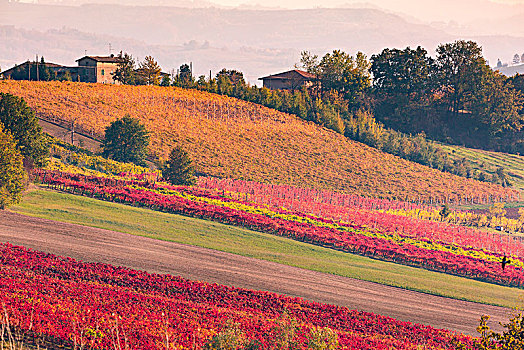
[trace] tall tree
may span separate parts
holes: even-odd
[[[437,51],[436,65],[439,73],[439,82],[441,85],[442,92],[447,100],[448,110],[458,116],[459,111],[467,110],[470,106],[472,98],[479,90],[483,88],[489,67],[482,55],[482,48],[476,43],[472,41],[459,40],[452,43],[443,44],[438,46]]]
[[[432,88],[433,62],[432,58],[427,55],[427,51],[420,46],[415,49],[408,47],[404,50],[394,49],[384,49],[380,54],[371,56],[371,72],[373,76],[373,85],[376,92],[380,95],[390,98],[395,98],[400,95],[404,95],[410,99],[419,97],[430,93]]]
[[[178,74],[176,78],[175,84],[178,86],[183,87],[192,87],[194,84],[194,80],[190,66],[188,64],[184,64],[180,66]]]
[[[144,167],[147,154],[147,148],[149,144],[149,135],[144,125],[139,120],[126,115],[122,119],[118,119],[105,129],[105,138],[103,142],[103,155],[122,162],[131,162]]]
[[[136,83],[135,61],[133,57],[127,53],[122,53],[122,50],[117,56],[118,61],[117,66],[118,67],[113,74],[113,79],[123,84],[131,85],[135,85]]]
[[[146,85],[159,85],[161,76],[161,68],[152,56],[146,56],[143,62],[140,63],[139,68],[139,73],[141,77],[141,82]]]
[[[11,204],[17,203],[21,198],[22,193],[25,188],[27,180],[27,176],[23,167],[22,156],[18,150],[14,139],[11,134],[3,129],[3,126],[0,122],[0,209],[4,209]]]
[[[0,122],[4,125],[4,129],[10,132],[13,136],[22,155],[31,160],[37,165],[41,166],[45,164],[49,148],[33,110],[29,107],[23,99],[13,95],[4,93],[0,93]]]
[[[482,87],[476,93],[472,98],[471,109],[477,121],[485,126],[491,136],[490,141],[494,138],[501,137],[508,132],[518,132],[524,127],[524,117],[521,113],[523,105],[523,95],[514,88],[511,83],[508,84],[505,77],[501,73],[490,70],[486,74]]]
[[[321,87],[324,92],[333,90],[342,95],[354,110],[359,108],[359,100],[370,86],[369,62],[363,53],[359,52],[355,58],[342,51],[335,50],[331,53],[324,55],[319,64],[318,73],[321,83]]]

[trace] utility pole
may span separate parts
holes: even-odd
[[[209,81],[211,82],[212,77],[212,73],[210,69],[209,74]]]
[[[39,81],[39,77],[38,62],[38,55],[36,55],[36,63],[35,61],[36,65],[36,80]]]

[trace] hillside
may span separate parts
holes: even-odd
[[[491,174],[495,174],[498,168],[502,167],[512,183],[514,188],[521,190],[524,190],[524,156],[499,152],[495,152],[439,143],[438,142],[438,147],[448,153],[452,160],[460,160],[464,158],[470,162],[473,169],[485,172]]]
[[[362,195],[413,200],[455,197],[485,199],[491,195],[505,199],[516,195],[516,191],[447,174],[383,153],[311,123],[307,123],[295,117],[236,99],[197,91],[174,88],[118,86],[53,82],[1,81],[0,92],[8,92],[25,98],[29,105],[34,108],[39,116],[67,124],[75,123],[77,128],[101,137],[104,129],[114,120],[128,114],[143,121],[151,132],[151,152],[163,159],[174,145],[182,145],[189,151],[199,173],[213,176],[285,184],[331,190]]]

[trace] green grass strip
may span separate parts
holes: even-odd
[[[78,196],[41,189],[37,189],[26,193],[21,204],[12,207],[13,211],[25,215],[95,227],[157,239],[193,245],[298,267],[306,269],[369,281],[452,298],[508,307],[514,307],[521,304],[524,291],[520,289],[501,286],[449,275],[372,259],[304,243],[272,235],[210,221],[171,214]]]

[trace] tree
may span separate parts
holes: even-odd
[[[314,55],[309,51],[302,51],[301,54],[300,64],[295,64],[295,68],[304,70],[309,73],[313,74],[318,75],[319,64],[318,55]]]
[[[321,84],[321,87],[324,92],[334,90],[338,92],[354,109],[358,109],[359,105],[359,99],[361,99],[364,93],[370,86],[369,63],[366,57],[363,53],[359,52],[355,58],[342,51],[336,49],[331,53],[327,53],[321,60],[319,64],[318,73]]]
[[[103,155],[121,162],[131,162],[144,167],[147,154],[147,148],[149,144],[149,135],[144,125],[137,119],[131,118],[128,114],[121,119],[118,119],[105,129],[105,138],[103,142]]]
[[[27,177],[23,167],[23,158],[18,149],[15,141],[13,137],[8,131],[4,131],[2,124],[0,122],[0,209],[4,209],[8,206],[19,202],[26,185]]]
[[[515,54],[513,58],[512,64],[513,63],[515,65],[519,64],[521,61],[520,56],[519,54]]]
[[[188,64],[184,64],[180,66],[178,74],[176,78],[176,82],[174,83],[178,86],[183,87],[192,87],[194,82],[193,79],[192,72],[190,67]]]
[[[118,61],[116,70],[113,74],[113,79],[123,84],[131,85],[135,85],[136,83],[135,61],[133,57],[127,53],[122,53],[122,50],[117,57]]]
[[[162,169],[162,173],[164,178],[169,182],[174,185],[193,185],[196,181],[194,176],[195,172],[192,162],[187,152],[180,147],[176,147],[171,151],[168,159],[164,165]]]
[[[402,99],[409,100],[418,99],[430,93],[433,86],[431,78],[433,74],[433,59],[427,55],[427,51],[420,46],[415,49],[408,47],[404,50],[394,49],[384,49],[380,54],[371,56],[371,72],[373,76],[373,85],[375,90],[378,94],[387,98],[397,100]],[[406,96],[403,98],[398,96]]]
[[[505,203],[503,202],[496,202],[498,203],[493,203],[493,204],[489,209],[489,213],[491,217],[498,217],[496,218],[504,217],[505,213],[506,215],[506,210],[504,209],[505,205]]]
[[[451,211],[447,205],[443,205],[440,211],[439,210],[439,214],[441,217],[441,221],[444,221],[451,213]]]
[[[26,102],[21,98],[5,93],[0,93],[0,121],[3,125],[5,130],[9,131],[13,136],[16,142],[18,148],[23,156],[33,161],[36,165],[41,166],[45,164],[49,148],[41,129],[38,123],[38,119],[31,108],[27,106]]]
[[[468,109],[473,96],[481,89],[483,88],[487,74],[490,69],[482,55],[482,48],[472,41],[459,40],[452,43],[443,44],[438,46],[436,64],[439,74],[439,81],[442,91],[446,97],[449,111],[457,115],[459,111]]]
[[[245,85],[245,82],[244,77],[242,72],[235,70],[228,70],[224,68],[216,74],[216,78],[218,79],[219,77],[223,76],[228,79],[231,85],[236,86],[240,86]]]
[[[485,127],[491,137],[491,142],[496,137],[503,137],[506,132],[517,132],[521,130],[524,125],[524,117],[520,114],[522,109],[523,103],[522,94],[515,89],[511,83],[507,84],[507,80],[500,72],[495,72],[490,69],[484,76],[483,83],[481,87],[471,99],[470,111],[474,114],[474,118]]]
[[[159,85],[160,83],[161,72],[161,68],[152,56],[146,56],[144,61],[140,63],[138,72],[139,71],[141,83],[148,85]]]

